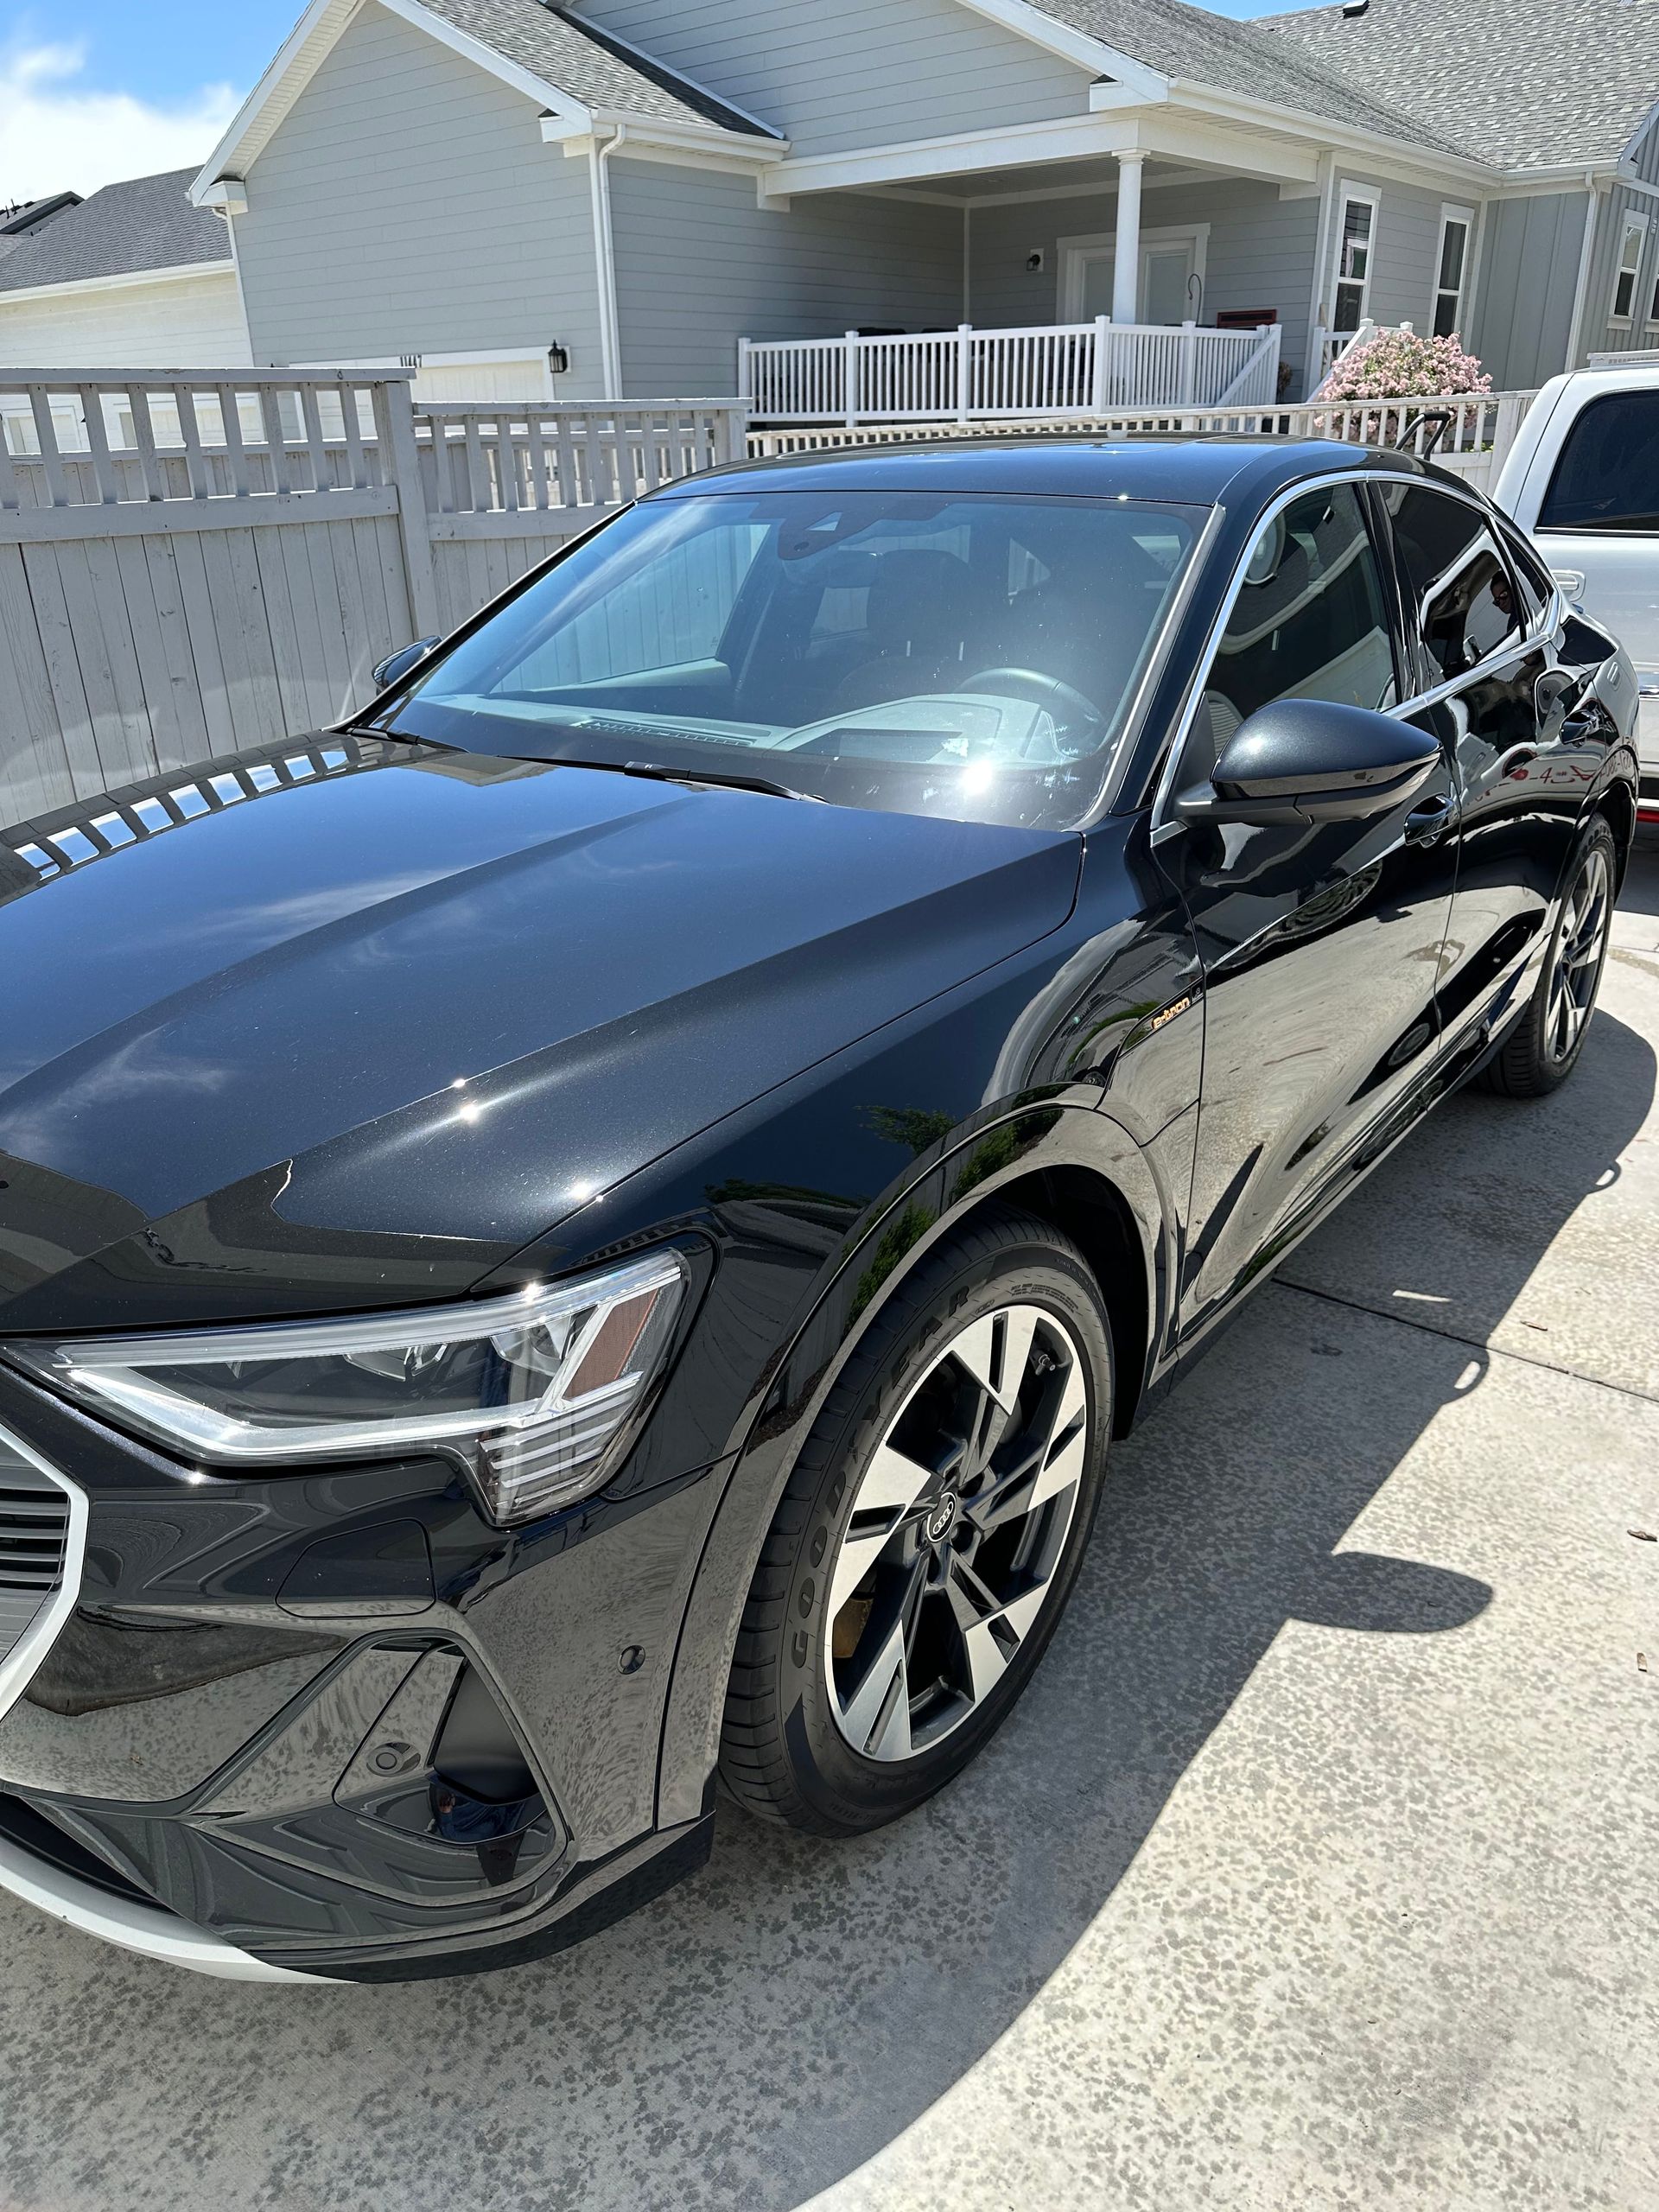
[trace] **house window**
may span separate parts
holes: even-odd
[[[1641,257],[1648,225],[1647,216],[1632,211],[1625,213],[1613,290],[1611,315],[1612,321],[1628,323],[1632,320]]]
[[[1369,313],[1370,284],[1377,207],[1376,196],[1357,187],[1343,187],[1335,274],[1333,330],[1348,333],[1358,329]]]
[[[1463,320],[1473,217],[1470,210],[1446,207],[1442,209],[1432,327],[1436,338],[1458,334]]]

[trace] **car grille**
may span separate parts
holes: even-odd
[[[73,1497],[66,1486],[45,1473],[4,1435],[0,1433],[0,1671],[21,1649],[32,1630],[64,1582],[70,1539]]]

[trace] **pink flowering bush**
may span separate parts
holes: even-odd
[[[1492,390],[1491,378],[1483,372],[1478,359],[1465,351],[1455,334],[1439,339],[1403,329],[1383,329],[1365,342],[1351,346],[1338,359],[1321,397],[1343,401],[1487,393]]]

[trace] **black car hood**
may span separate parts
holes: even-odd
[[[461,1293],[589,1198],[788,1077],[1061,925],[1075,899],[1078,837],[849,809],[381,742],[338,739],[220,772],[181,772],[10,842],[31,866],[0,907],[0,1329],[105,1328],[403,1302]]]

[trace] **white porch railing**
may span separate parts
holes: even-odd
[[[899,336],[740,342],[739,390],[758,422],[765,424],[938,421],[961,423],[1039,416],[1051,420],[1096,416],[1116,408],[1185,407],[1274,403],[1277,396],[1281,333],[1275,325],[1236,331],[1196,325],[1122,325],[1103,316],[1090,323],[995,329],[973,327]]]
[[[1341,355],[1354,345],[1365,343],[1376,334],[1378,326],[1369,317],[1353,330],[1337,331],[1318,327],[1314,329],[1309,350],[1308,398],[1319,397]]]
[[[1424,455],[1484,490],[1494,479],[1535,395],[1529,391],[1444,398],[1170,409],[1144,408],[1113,410],[1079,418],[1014,416],[969,425],[976,435],[1036,435],[1065,419],[1074,426],[1116,437],[1136,435],[1261,434],[1390,446]],[[749,453],[759,459],[786,453],[958,436],[963,426],[935,420],[852,427],[840,426],[756,428],[748,435]],[[1434,435],[1443,413],[1452,416],[1437,440]]]

